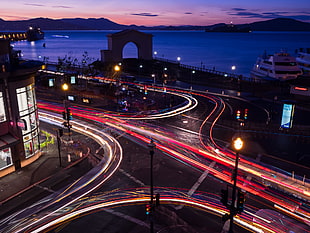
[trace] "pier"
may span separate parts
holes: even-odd
[[[25,32],[0,32],[0,39],[8,40],[13,41],[22,41],[20,40],[34,41],[42,39],[44,39],[44,32],[41,31],[39,27],[32,27],[32,26]]]
[[[0,32],[0,39],[4,39],[12,41],[16,41],[27,40],[28,38],[26,32]]]

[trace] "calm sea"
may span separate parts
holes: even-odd
[[[249,76],[249,73],[258,56],[264,53],[271,54],[284,50],[295,56],[296,49],[301,48],[310,48],[310,32],[263,32],[241,33],[208,33],[201,31],[144,31],[153,35],[153,51],[157,53],[156,57],[174,60],[180,57],[181,63],[194,66],[209,68]],[[70,56],[81,61],[84,52],[88,52],[88,57],[92,60],[100,59],[100,50],[107,49],[107,34],[113,33],[118,31],[46,31],[44,40],[33,42],[22,41],[14,43],[15,49],[22,50],[23,57],[27,59],[43,60],[45,56],[50,61],[57,61],[58,57],[62,58],[66,56]],[[132,43],[128,43],[123,50],[123,57],[137,57],[137,47]],[[232,65],[236,67],[235,71],[231,70]],[[45,47],[42,46],[45,42]]]

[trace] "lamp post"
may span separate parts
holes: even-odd
[[[239,137],[237,137],[233,142],[233,146],[236,153],[235,165],[233,173],[233,182],[232,197],[232,201],[230,207],[230,220],[229,233],[233,233],[233,219],[236,213],[237,213],[237,209],[235,205],[236,199],[236,195],[237,185],[236,187],[237,181],[238,164],[239,158],[239,152],[242,148],[243,146],[243,142],[241,138]]]
[[[63,119],[66,120],[65,126],[66,125],[68,129],[69,141],[71,141],[71,137],[70,122],[72,116],[71,115],[71,111],[68,106],[68,97],[67,92],[69,89],[69,85],[66,83],[65,82],[62,86],[62,89],[65,91],[66,95],[65,93],[64,109],[65,107],[64,115]]]
[[[235,77],[235,75],[236,67],[237,66],[233,65],[232,64],[231,69],[233,73],[234,79]]]
[[[192,70],[191,73],[191,85],[190,89],[192,92],[193,86],[193,75],[195,74],[195,70]]]
[[[154,201],[153,184],[153,162],[154,148],[155,150],[156,146],[152,139],[151,138],[150,144],[149,142],[148,146],[150,150],[149,152],[150,154],[150,204],[151,208],[150,213],[150,232],[152,233],[154,232],[154,228],[152,216],[154,207]]]
[[[120,65],[116,65],[113,67],[114,73],[113,71],[112,79],[118,80],[121,72],[120,73],[121,69],[121,66]]]
[[[150,75],[152,76],[153,80],[153,85],[155,86],[156,81],[155,78],[155,74]]]

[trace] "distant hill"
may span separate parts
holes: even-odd
[[[100,18],[96,19],[92,18],[84,19],[80,18],[66,19],[60,19],[38,18],[33,19],[17,21],[5,21],[0,18],[0,31],[23,31],[27,30],[29,26],[37,26],[41,28],[41,30],[100,30],[121,30],[133,28],[138,29],[143,29],[146,27],[141,27],[133,25],[127,26],[129,25],[123,25],[115,23],[109,20],[104,18]]]
[[[253,30],[251,31],[310,31],[310,23],[303,22],[292,19],[286,18],[277,18],[271,20],[256,22],[247,25]]]
[[[132,25],[126,25],[118,24],[114,22],[104,18],[90,18],[86,19],[82,18],[51,19],[47,18],[34,18],[34,19],[15,21],[6,21],[0,18],[0,31],[26,31],[29,26],[37,26],[43,30],[122,30],[126,29],[149,30],[209,30],[217,26],[226,24],[220,24],[205,26],[183,25],[185,26],[161,26],[151,27]],[[253,31],[310,31],[310,23],[307,23],[287,18],[278,18],[270,20],[257,22],[247,24],[243,24],[235,25],[239,28],[243,28],[248,27]]]
[[[277,18],[275,19],[274,19],[263,21],[256,22],[248,24],[241,24],[235,25],[236,27],[241,29],[245,28],[249,28],[252,31],[310,31],[310,23],[303,22],[292,19],[286,18]],[[225,24],[217,24],[215,25],[207,26],[205,31],[211,31],[215,29],[219,29],[227,27],[227,25]]]

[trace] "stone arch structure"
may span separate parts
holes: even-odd
[[[137,47],[138,51],[138,59],[152,60],[153,52],[153,41],[152,43],[153,36],[152,34],[144,33],[133,29],[123,30],[123,31],[112,34],[107,35],[108,39],[108,50],[101,50],[101,62],[117,62],[122,61],[123,57],[123,49],[126,44],[130,42],[134,43]]]

